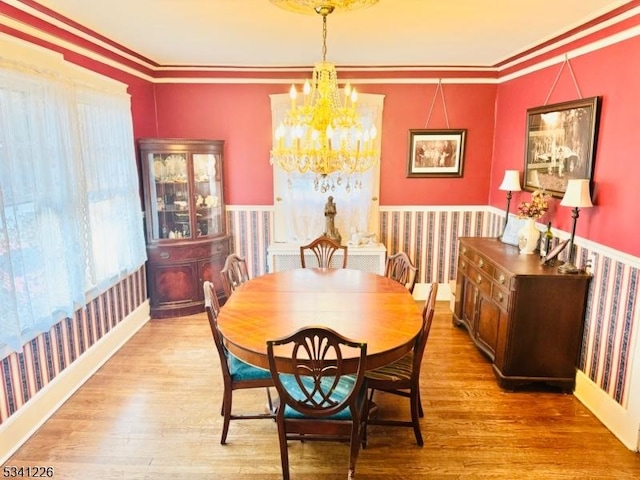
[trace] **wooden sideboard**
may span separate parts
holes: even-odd
[[[560,387],[565,391],[572,391],[575,385],[576,365],[581,344],[586,303],[591,276],[587,274],[559,274],[556,267],[541,265],[539,256],[519,254],[518,248],[493,238],[467,237],[459,239],[455,305],[453,317],[453,325],[466,327],[473,342],[493,363],[493,369],[501,388],[512,389],[526,384],[541,382]]]

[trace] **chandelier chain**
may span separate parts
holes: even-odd
[[[327,43],[327,14],[323,14],[323,36],[322,57],[324,63],[326,61]]]

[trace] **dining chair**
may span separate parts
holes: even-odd
[[[246,259],[234,253],[227,256],[222,270],[220,272],[224,292],[227,298],[228,299],[236,288],[249,280],[248,267],[247,269]]]
[[[215,345],[219,355],[224,384],[221,414],[224,418],[220,444],[225,444],[231,420],[275,418],[273,403],[269,389],[274,385],[270,371],[250,365],[237,358],[225,348],[217,323],[220,307],[213,283],[205,280],[204,285],[205,307]],[[232,414],[232,399],[234,390],[257,388],[266,388],[268,405],[268,413]]]
[[[385,272],[385,276],[402,284],[408,289],[410,293],[413,293],[417,278],[417,274],[418,270],[405,252],[401,251],[388,257],[386,261]]]
[[[363,433],[363,447],[366,447],[367,437],[367,425],[378,425],[404,427],[412,427],[418,446],[424,445],[420,427],[419,418],[424,416],[420,395],[420,374],[422,361],[433,318],[438,287],[438,283],[432,283],[422,311],[423,323],[421,331],[417,339],[413,350],[398,360],[382,367],[365,373],[367,386],[369,390],[368,411],[372,413],[366,421],[365,429]],[[381,391],[409,398],[411,415],[411,420],[379,418],[380,410],[373,402],[374,391]]]
[[[328,328],[317,326],[309,326],[301,329],[290,335],[280,339],[267,341],[267,354],[270,369],[280,401],[276,416],[281,457],[283,480],[289,480],[288,440],[314,441],[333,441],[350,442],[349,468],[349,478],[353,477],[362,438],[365,417],[364,412],[367,402],[367,391],[364,379],[367,347],[366,343],[351,340]],[[349,366],[343,361],[347,351],[357,360]]]
[[[342,269],[347,267],[347,246],[342,246],[329,237],[324,236],[320,236],[308,244],[300,247],[301,267],[306,269],[305,252],[312,251],[316,258],[319,268],[330,268],[331,264],[331,260],[335,252],[339,250],[343,251]]]

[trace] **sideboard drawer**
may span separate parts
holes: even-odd
[[[491,293],[492,282],[492,278],[484,272],[469,265],[467,272],[467,277],[476,285],[478,289],[489,296]]]
[[[493,276],[495,283],[506,289],[512,289],[512,283],[513,275],[505,270],[498,267],[494,267]]]
[[[503,310],[506,311],[508,308],[509,292],[499,287],[495,284],[493,284],[492,292],[491,297],[498,307]]]

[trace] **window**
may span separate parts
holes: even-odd
[[[1,40],[0,46],[0,291],[0,355],[4,357],[12,351],[19,351],[24,344],[85,304],[89,292],[93,293],[138,268],[146,259],[142,226],[129,101],[123,85],[66,64],[57,53],[42,52],[13,40]]]

